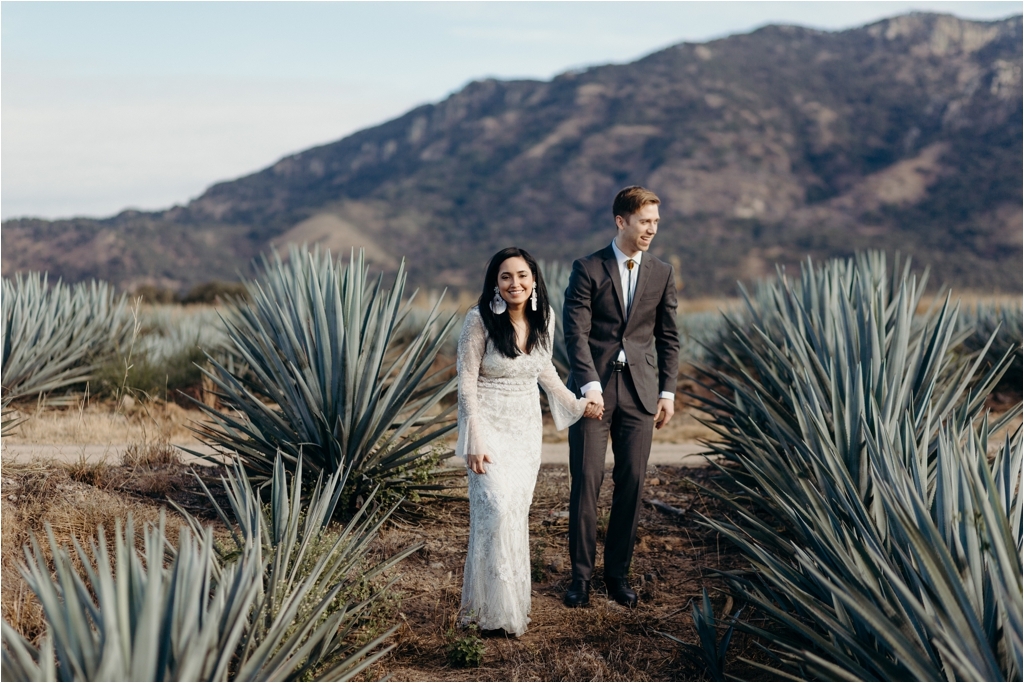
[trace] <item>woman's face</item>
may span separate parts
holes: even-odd
[[[534,278],[531,270],[526,260],[521,257],[511,257],[502,262],[498,272],[497,284],[501,297],[511,306],[516,307],[525,305],[533,291],[534,285]]]

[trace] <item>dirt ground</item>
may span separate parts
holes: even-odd
[[[600,560],[590,607],[570,611],[560,602],[569,578],[567,543],[569,478],[566,466],[544,466],[540,473],[530,518],[534,598],[531,628],[520,638],[486,637],[483,665],[463,670],[447,664],[447,645],[466,634],[454,628],[459,605],[468,531],[468,503],[464,500],[431,501],[406,508],[389,524],[375,544],[373,555],[382,559],[417,542],[425,545],[395,569],[400,575],[394,587],[395,620],[402,625],[392,640],[396,648],[366,673],[366,679],[423,680],[679,680],[700,678],[702,669],[661,631],[695,643],[690,615],[691,603],[705,585],[711,592],[717,615],[726,607],[720,581],[709,574],[712,569],[738,568],[742,559],[698,523],[697,512],[712,513],[716,501],[701,495],[689,480],[707,482],[713,470],[662,466],[649,468],[645,496],[686,511],[681,517],[644,506],[632,572],[633,583],[642,597],[638,608],[631,611],[608,600],[601,582]],[[132,515],[137,522],[156,521],[169,496],[197,514],[214,519],[193,478],[172,452],[158,442],[136,446],[120,460],[96,463],[4,462],[2,484],[2,617],[31,639],[41,635],[42,621],[37,602],[17,572],[17,563],[32,532],[43,538],[42,520],[50,521],[59,542],[92,536],[100,524],[112,529],[116,519]],[[738,637],[729,651],[731,660],[741,653],[751,656],[754,647]],[[610,508],[611,484],[609,472],[599,503],[603,512]],[[165,510],[172,533],[180,525],[174,512]],[[749,677],[758,675],[737,663],[732,673]],[[202,468],[204,477],[216,480],[214,468]]]
[[[382,548],[393,551],[422,540],[425,547],[405,561],[397,587],[402,596],[397,647],[369,677],[388,674],[392,680],[689,680],[702,678],[702,668],[662,633],[668,633],[693,644],[696,638],[690,615],[692,598],[700,599],[702,586],[709,588],[717,615],[727,607],[721,581],[710,574],[713,569],[736,569],[744,565],[741,557],[698,523],[698,513],[711,514],[717,501],[701,494],[691,481],[707,483],[714,470],[665,466],[649,469],[644,496],[686,511],[681,517],[644,505],[632,569],[632,582],[640,596],[640,605],[632,611],[609,600],[602,585],[600,559],[590,608],[568,609],[560,601],[570,579],[567,545],[569,477],[565,466],[542,466],[530,515],[533,582],[533,602],[530,629],[519,639],[503,636],[485,637],[485,658],[480,668],[455,669],[446,662],[446,645],[463,634],[454,628],[459,607],[469,521],[467,503],[458,500],[428,507],[392,525],[381,538]],[[738,655],[756,656],[754,645],[737,636],[730,649],[731,674],[757,679],[758,671],[735,660]],[[609,510],[612,490],[609,471],[599,502],[600,513]]]

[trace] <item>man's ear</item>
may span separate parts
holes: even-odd
[[[626,222],[624,218],[620,215],[615,215],[615,222],[617,229],[621,230],[626,227]]]

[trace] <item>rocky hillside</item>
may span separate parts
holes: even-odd
[[[654,251],[678,264],[685,295],[734,292],[734,282],[768,273],[772,263],[845,254],[864,248],[896,249],[933,268],[935,279],[974,290],[1022,290],[1022,17],[977,23],[943,15],[913,14],[838,33],[776,25],[709,43],[677,45],[630,64],[601,66],[563,74],[548,82],[491,80],[473,83],[442,102],[417,108],[385,124],[289,157],[251,176],[215,185],[189,204],[154,213],[125,212],[108,220],[13,220],[3,223],[3,273],[42,268],[71,280],[98,276],[126,286],[145,282],[178,288],[214,278],[229,279],[263,249],[292,241],[321,241],[336,250],[365,245],[369,258],[390,269],[407,256],[415,282],[475,287],[487,257],[503,245],[518,244],[545,258],[570,259],[605,245],[613,235],[609,204],[619,187],[638,182],[655,190],[664,200],[662,226]]]

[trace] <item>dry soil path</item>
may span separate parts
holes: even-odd
[[[35,460],[54,460],[62,462],[99,462],[104,460],[119,461],[128,448],[128,444],[66,444],[54,445],[32,444],[13,444],[4,442],[0,448],[4,460],[20,462]],[[690,467],[699,467],[706,463],[704,447],[698,444],[653,443],[650,461],[650,465],[668,465]],[[542,464],[568,464],[568,443],[544,443],[542,447]],[[187,453],[183,448],[206,454],[213,454],[212,448],[199,444],[175,445],[181,452],[183,462],[190,464],[205,464],[203,460]],[[608,465],[613,462],[610,447],[605,458]],[[452,464],[465,464],[461,458],[452,458]]]

